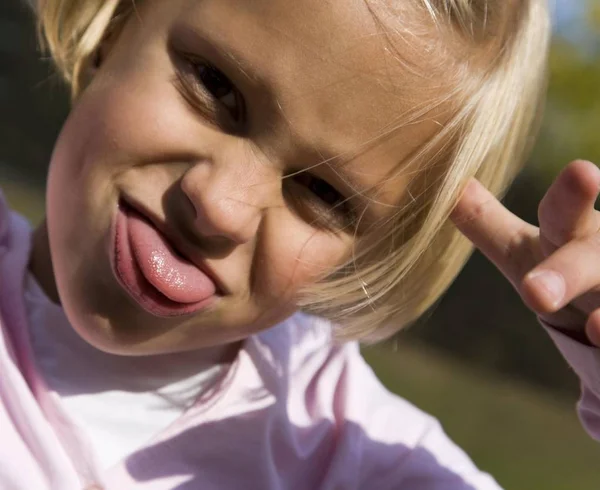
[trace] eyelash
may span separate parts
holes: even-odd
[[[238,131],[245,118],[245,105],[243,97],[226,75],[207,61],[189,54],[183,54],[184,69],[177,70],[177,88],[188,103],[209,121],[223,127],[229,131]],[[214,92],[218,88],[207,86],[212,82],[224,85],[229,92],[220,96]],[[225,97],[232,99],[228,102],[236,105],[230,108],[227,103],[221,100]],[[205,73],[200,73],[198,69],[203,69]],[[222,117],[225,112],[227,117]]]
[[[348,199],[341,194],[329,183],[307,172],[298,172],[285,178],[292,181],[286,193],[298,213],[312,225],[318,228],[333,231],[339,231],[354,228],[357,221],[355,211],[350,204]],[[295,187],[302,187],[296,191]]]
[[[205,60],[186,53],[183,57],[185,64],[185,70],[177,70],[177,87],[184,99],[206,119],[228,130],[233,131],[241,125],[245,118],[245,105],[243,97],[230,80],[222,72]],[[356,222],[356,214],[349,204],[347,199],[330,184],[323,180],[307,172],[300,171],[284,179],[293,181],[292,187],[302,187],[302,189],[286,189],[285,193],[299,214],[313,226],[331,231],[338,231],[354,227]],[[236,106],[232,109],[222,102],[216,94],[207,87],[207,82],[199,77],[197,69],[203,67],[209,70],[205,74],[228,86]],[[228,114],[227,118],[222,118],[223,110]]]

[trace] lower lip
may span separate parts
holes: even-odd
[[[204,299],[190,303],[184,303],[172,300],[156,288],[145,275],[136,257],[136,252],[130,236],[130,219],[142,217],[137,212],[126,206],[120,205],[117,212],[113,242],[112,258],[114,271],[119,282],[134,300],[143,308],[154,316],[163,317],[172,317],[193,314],[207,309],[213,305],[217,299],[214,283],[205,275],[206,281],[212,285],[212,295],[209,291]],[[158,234],[158,230],[153,230]]]

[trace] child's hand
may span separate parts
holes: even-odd
[[[600,189],[600,169],[587,161],[574,161],[560,174],[546,193],[539,206],[540,229],[523,221],[508,210],[476,180],[469,182],[451,217],[456,226],[492,261],[517,290],[525,303],[547,323],[579,339],[600,347],[600,212],[593,208]]]

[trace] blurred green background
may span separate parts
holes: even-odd
[[[577,381],[533,317],[520,302],[511,287],[487,261],[476,253],[443,299],[420,323],[387,344],[365,350],[366,357],[389,388],[438,417],[452,438],[470,454],[479,466],[493,474],[506,489],[597,490],[600,486],[600,446],[589,439],[580,427],[574,410],[579,390]],[[508,208],[535,224],[537,203],[558,171],[575,157],[600,162],[600,0],[555,0],[555,36],[551,62],[551,82],[548,105],[541,136],[529,164],[505,199]],[[43,192],[47,164],[54,141],[69,107],[65,88],[38,51],[32,14],[17,0],[4,0],[0,5],[0,184],[12,205],[36,223],[43,215]]]

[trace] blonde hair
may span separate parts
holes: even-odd
[[[413,0],[437,36],[424,42],[444,48],[445,64],[450,56],[456,69],[456,87],[446,95],[423,110],[414,110],[413,120],[422,119],[445,102],[452,107],[452,114],[439,131],[410,160],[399,165],[399,175],[414,175],[405,193],[411,198],[399,205],[396,213],[375,231],[357,240],[353,257],[343,266],[303,292],[301,307],[308,312],[330,319],[340,326],[337,333],[340,338],[379,341],[412,323],[428,309],[450,285],[471,253],[472,247],[448,219],[466,180],[474,176],[496,195],[501,195],[521,168],[530,148],[545,94],[547,56],[550,32],[548,7],[545,0]],[[133,0],[42,0],[39,9],[39,24],[45,43],[62,75],[70,84],[75,97],[85,85],[87,69],[103,39],[119,30],[134,8]]]

